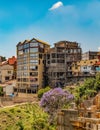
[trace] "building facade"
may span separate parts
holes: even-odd
[[[16,79],[16,75],[17,65],[17,58],[14,56],[13,55],[10,59],[9,57],[7,61],[9,65],[13,66],[13,79]]]
[[[26,40],[23,42],[19,42],[17,45],[17,87],[15,88],[18,92],[31,93],[35,92],[39,89],[44,86],[44,80],[43,76],[44,68],[44,55],[50,46],[48,43],[41,41],[37,39],[33,38],[34,39],[28,40],[30,41]]]
[[[89,51],[82,54],[82,60],[88,60],[97,59],[98,57],[98,52],[93,51]]]
[[[12,80],[13,76],[13,66],[6,64],[2,65],[0,67],[0,82],[3,83],[8,82],[6,81]]]
[[[45,64],[46,68],[45,73],[48,83],[51,86],[62,86],[67,83],[70,78],[71,80],[72,74],[72,64],[74,61],[78,61],[81,60],[81,55],[82,51],[80,46],[79,43],[75,42],[65,41],[62,41],[55,43],[53,48],[50,48],[46,54],[45,55]]]
[[[72,68],[73,76],[85,76],[88,75],[86,76],[93,74],[95,74],[96,70],[95,71],[95,66],[98,62],[98,59],[94,59],[90,60],[83,60],[75,62],[73,62]]]

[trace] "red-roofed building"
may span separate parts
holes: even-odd
[[[14,80],[16,78],[16,74],[17,62],[17,58],[14,56],[11,57],[13,58],[8,58],[8,64],[13,66],[14,68],[14,78],[13,76]]]
[[[16,58],[15,56],[12,56],[12,58],[8,58],[8,63],[9,65],[13,65],[16,64],[17,59]]]

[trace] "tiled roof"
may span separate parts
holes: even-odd
[[[13,57],[8,59],[8,64],[10,65],[14,65],[17,60],[14,55]]]

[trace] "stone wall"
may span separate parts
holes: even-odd
[[[77,120],[78,116],[78,111],[76,110],[60,110],[62,111],[58,113],[57,124],[58,127],[57,130],[75,130],[70,121],[71,120]]]

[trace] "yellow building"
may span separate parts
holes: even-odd
[[[94,66],[98,61],[98,59],[93,59],[91,60],[82,60],[77,62],[73,62],[72,67],[72,71],[74,76],[80,76],[84,74],[91,74],[95,72],[95,70]]]
[[[16,90],[19,92],[27,93],[31,93],[36,92],[39,88],[43,87],[44,83],[43,73],[44,71],[44,55],[46,51],[47,51],[50,46],[49,44],[40,40],[34,38],[31,40],[26,40],[23,42],[19,42],[17,45],[17,86]]]

